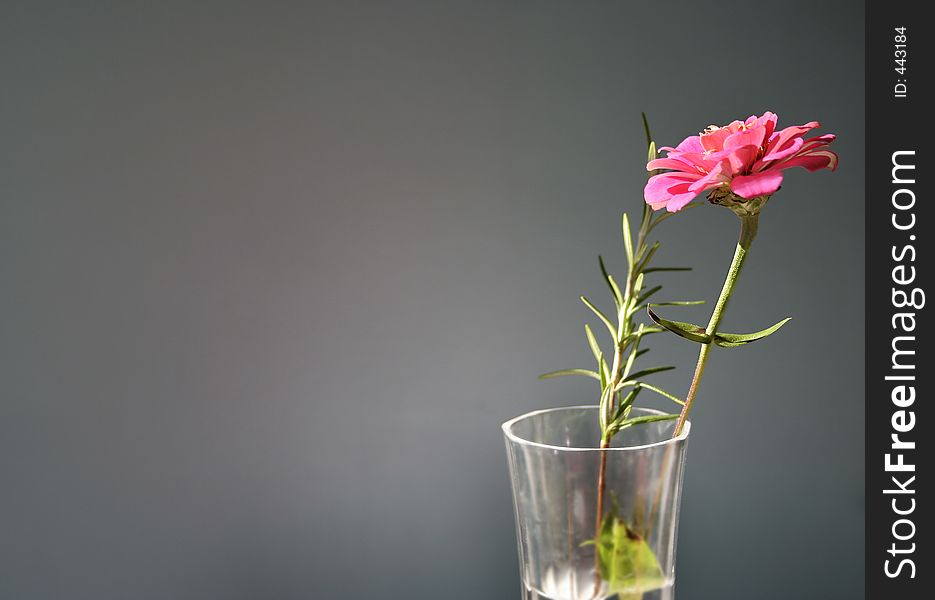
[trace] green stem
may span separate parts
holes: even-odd
[[[607,451],[605,450],[610,447],[610,442],[602,436],[600,448],[600,461],[598,481],[597,498],[595,545],[595,566],[594,597],[598,598],[600,593],[601,585],[601,574],[600,567],[601,563],[600,544],[600,533],[603,520],[606,470]]]
[[[597,489],[597,500],[595,530],[595,568],[593,597],[599,599],[602,579],[600,570],[601,558],[599,542],[604,513],[604,500],[606,485],[606,469],[607,453],[613,434],[605,430],[615,409],[616,388],[629,373],[632,361],[623,359],[630,343],[626,341],[630,333],[631,303],[635,305],[635,283],[639,274],[636,260],[632,260],[628,272],[624,290],[623,306],[618,306],[618,329],[614,347],[614,356],[608,379],[607,386],[603,391],[600,403],[601,419],[602,423],[601,450]],[[639,256],[646,251],[646,237],[650,229],[652,210],[645,204],[634,250],[634,257]],[[632,356],[638,351],[639,337],[629,349]]]
[[[706,335],[710,338],[708,342],[701,344],[698,360],[690,386],[674,432],[673,437],[680,435],[693,403],[704,371],[713,341],[713,337],[722,319],[729,300],[740,274],[744,261],[758,229],[758,215],[741,216],[741,226],[739,240],[723,286],[705,331]]]

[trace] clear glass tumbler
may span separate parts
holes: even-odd
[[[687,421],[679,437],[672,439],[675,421],[660,421],[632,426],[616,434],[611,447],[602,451],[599,447],[600,433],[597,406],[581,406],[534,411],[506,422],[502,426],[507,447],[515,511],[523,600],[592,600],[616,597],[622,600],[671,600],[674,596],[676,541],[682,477],[690,425]],[[602,453],[606,453],[605,488],[601,519],[598,519],[598,480]],[[631,416],[659,413],[655,410],[634,408]]]

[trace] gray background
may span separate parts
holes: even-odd
[[[0,19],[0,598],[14,600],[394,598],[511,599],[519,596],[513,524],[500,422],[529,409],[597,401],[590,381],[536,382],[539,371],[589,364],[579,292],[607,301],[596,267],[597,252],[621,270],[620,212],[640,210],[644,151],[638,111],[647,110],[660,143],[673,144],[704,127],[771,108],[786,126],[816,119],[840,136],[838,173],[793,171],[771,203],[725,322],[731,330],[755,330],[790,314],[795,320],[767,342],[714,354],[696,407],[680,530],[679,599],[857,598],[862,594],[863,488],[863,2],[346,2],[331,3],[1,3]],[[659,262],[694,264],[694,273],[662,278],[668,298],[714,298],[735,243],[737,224],[730,212],[706,205],[668,222]],[[680,394],[687,388],[696,347],[657,335],[653,354],[683,367],[657,380]],[[677,309],[684,320],[704,320],[702,309]]]

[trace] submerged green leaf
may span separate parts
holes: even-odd
[[[786,318],[770,327],[757,332],[746,334],[734,334],[718,332],[713,336],[713,342],[720,347],[736,347],[767,337],[778,330],[792,318]]]
[[[711,337],[707,335],[704,328],[697,325],[685,322],[673,321],[659,317],[652,309],[652,305],[648,305],[647,310],[648,314],[652,320],[661,326],[679,336],[694,342],[705,344],[711,342]]]
[[[664,587],[666,582],[660,563],[645,540],[617,516],[616,506],[604,518],[596,544],[601,577],[607,585],[606,594],[640,594]]]

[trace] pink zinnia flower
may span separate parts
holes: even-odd
[[[821,126],[817,121],[776,131],[777,115],[768,111],[761,116],[752,116],[744,121],[735,121],[724,127],[711,126],[698,135],[689,137],[675,148],[667,147],[661,148],[668,156],[649,161],[646,170],[667,169],[671,170],[649,178],[644,191],[645,200],[655,211],[664,207],[670,212],[678,211],[704,191],[713,190],[720,193],[731,194],[740,202],[759,197],[767,197],[779,189],[785,169],[798,166],[813,171],[827,168],[834,171],[839,159],[833,151],[823,148],[835,140],[835,135],[827,134],[807,139],[803,137],[811,130]]]

